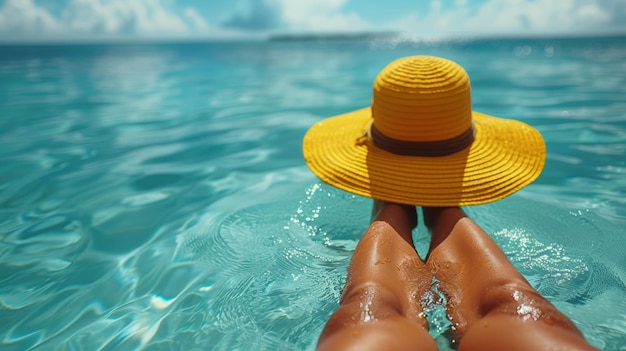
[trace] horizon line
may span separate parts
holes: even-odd
[[[401,42],[447,42],[493,40],[537,40],[541,39],[550,40],[584,39],[601,38],[621,38],[626,37],[626,32],[566,33],[514,33],[492,34],[471,34],[421,35],[397,31],[355,31],[335,32],[313,31],[311,32],[287,33],[277,33],[255,36],[209,37],[132,37],[82,38],[62,39],[58,38],[38,39],[6,40],[0,39],[0,46],[54,46],[77,45],[109,45],[156,44],[214,43],[271,42],[313,42],[390,40],[397,40]]]

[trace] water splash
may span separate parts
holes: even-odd
[[[447,300],[445,296],[439,288],[441,283],[434,275],[431,282],[430,288],[426,290],[419,300],[423,308],[423,314],[427,319],[429,327],[429,332],[438,343],[449,343],[446,339],[450,330],[454,328],[454,327],[447,313]]]

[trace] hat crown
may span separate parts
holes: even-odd
[[[372,109],[373,122],[376,129],[389,138],[412,142],[441,141],[457,137],[472,128],[471,91],[469,77],[461,66],[449,60],[428,56],[415,56],[399,59],[389,64],[378,75],[374,83]]]

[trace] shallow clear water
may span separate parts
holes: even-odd
[[[528,188],[498,203],[466,209],[496,240],[523,274],[578,325],[590,342],[603,350],[623,350],[626,338],[626,39],[601,39],[478,41],[459,43],[344,42],[340,43],[241,43],[11,47],[0,47],[0,347],[4,350],[187,350],[312,349],[327,318],[336,309],[350,256],[369,219],[371,201],[342,192],[319,182],[305,167],[300,150],[301,139],[308,127],[318,120],[368,105],[371,95],[371,85],[377,72],[392,59],[413,54],[435,54],[462,63],[472,79],[475,110],[495,115],[520,119],[540,129],[548,144],[548,160],[543,175]],[[430,306],[431,331],[444,351],[449,348],[443,334],[449,325],[435,297]],[[429,235],[421,227],[414,232],[419,252],[424,255]]]

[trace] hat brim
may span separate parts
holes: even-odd
[[[306,134],[303,141],[304,157],[309,168],[324,182],[352,193],[384,201],[421,206],[463,206],[484,204],[507,197],[531,183],[539,177],[545,163],[546,151],[545,143],[540,133],[529,125],[515,120],[499,118],[473,111],[473,121],[475,132],[475,141],[467,148],[451,155],[436,157],[402,156],[377,148],[367,137],[363,137],[371,122],[370,108],[364,108],[353,112],[326,119],[313,125]]]

